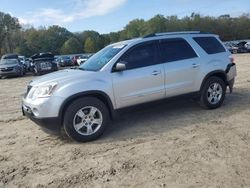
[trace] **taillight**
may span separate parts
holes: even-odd
[[[234,57],[230,56],[229,58],[231,63],[234,64],[235,64],[235,60]]]

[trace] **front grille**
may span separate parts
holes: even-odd
[[[37,64],[38,69],[44,70],[48,70],[51,69],[52,65],[51,62],[42,61],[38,63]]]

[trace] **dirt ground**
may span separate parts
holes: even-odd
[[[0,187],[127,187],[234,187],[250,187],[250,54],[235,55],[238,71],[238,76],[233,94],[228,94],[222,107],[215,110],[203,110],[195,103],[190,100],[183,100],[160,103],[152,105],[147,108],[138,108],[124,114],[117,120],[110,124],[103,137],[96,141],[82,144],[77,143],[45,133],[36,125],[22,115],[20,110],[21,98],[26,89],[26,85],[32,79],[31,75],[21,78],[4,79],[0,80]]]

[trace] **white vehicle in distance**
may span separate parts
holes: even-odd
[[[250,51],[250,42],[247,42],[245,45],[246,48],[249,53]]]
[[[80,55],[77,60],[77,63],[79,66],[87,61],[92,55],[91,54],[88,54],[84,55]]]

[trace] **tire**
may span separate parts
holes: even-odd
[[[20,70],[19,77],[23,77],[24,75],[24,70],[22,70],[24,69]]]
[[[63,127],[67,135],[74,140],[80,142],[86,142],[90,141],[95,140],[100,137],[103,133],[108,123],[110,118],[109,116],[109,112],[105,104],[100,100],[96,98],[92,97],[86,97],[75,100],[71,103],[66,110],[64,114],[63,125]],[[91,109],[93,113],[93,115],[91,115],[91,114]]]
[[[221,106],[225,98],[226,90],[226,85],[224,81],[221,78],[217,77],[211,77],[207,79],[201,90],[200,101],[200,102],[201,107],[208,109],[215,109]]]
[[[23,76],[25,76],[27,71],[27,69],[24,69],[23,72]]]

